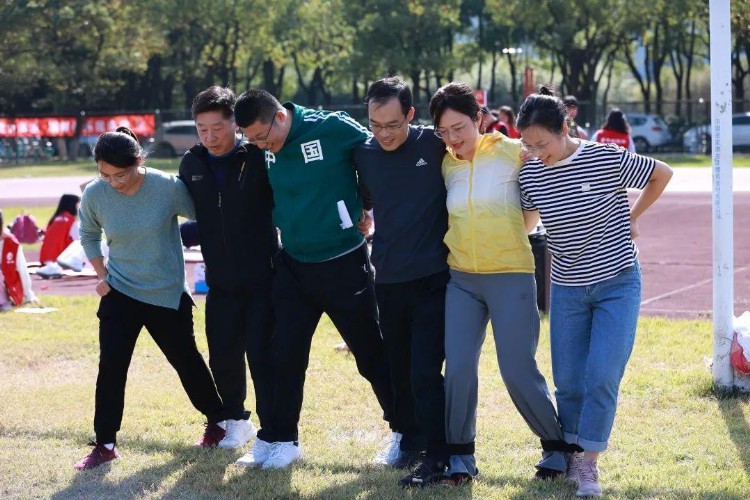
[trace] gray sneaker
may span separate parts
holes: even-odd
[[[576,497],[597,497],[602,495],[602,489],[599,480],[599,472],[596,463],[594,462],[582,460],[580,465],[579,472],[578,489],[576,493]]]
[[[570,456],[566,473],[566,481],[573,484],[578,485],[579,481],[579,472],[582,460],[583,460],[583,452],[573,452]]]

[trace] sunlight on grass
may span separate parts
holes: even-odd
[[[389,432],[370,389],[357,373],[353,358],[332,349],[340,340],[328,320],[323,321],[314,339],[301,422],[301,441],[306,460],[289,470],[269,472],[243,469],[231,465],[243,451],[200,450],[191,446],[202,431],[202,417],[192,408],[175,375],[147,333],[142,333],[130,369],[123,426],[119,438],[122,459],[99,470],[76,474],[71,465],[88,452],[85,443],[92,438],[93,398],[98,359],[96,299],[88,297],[43,297],[45,305],[61,308],[57,313],[36,316],[11,313],[0,316],[0,401],[0,497],[91,498],[405,498],[573,498],[575,491],[561,481],[544,484],[529,481],[540,445],[516,412],[499,377],[492,339],[489,335],[481,357],[477,452],[481,478],[469,488],[404,492],[395,485],[401,473],[368,465]],[[613,498],[746,498],[750,485],[750,414],[747,397],[715,397],[705,359],[711,352],[711,324],[705,321],[675,321],[642,317],[635,349],[621,389],[620,407],[609,450],[600,460],[605,491]],[[538,356],[539,365],[551,384],[548,330],[545,320]],[[202,301],[194,316],[200,349],[207,357]]]
[[[47,177],[70,176],[92,176],[96,175],[97,169],[93,159],[82,159],[74,162],[68,161],[54,161],[40,164],[4,162],[0,164],[0,179],[17,178]],[[145,165],[161,170],[176,173],[178,169],[180,158],[161,159],[153,158],[148,158]]]

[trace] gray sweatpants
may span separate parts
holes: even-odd
[[[446,401],[446,434],[448,444],[473,444],[476,436],[476,419],[478,399],[478,371],[480,352],[485,339],[487,323],[491,320],[500,372],[514,405],[534,433],[542,440],[563,440],[563,435],[544,377],[538,370],[535,358],[539,335],[539,315],[536,303],[536,286],[533,274],[519,273],[475,274],[451,270],[451,278],[447,288],[445,346],[446,360],[445,379]],[[544,452],[537,467],[566,471],[565,453],[561,452]]]

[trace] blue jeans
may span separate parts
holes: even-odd
[[[615,416],[619,386],[634,343],[641,298],[641,271],[638,261],[612,278],[587,286],[567,286],[552,284],[551,291],[550,331],[553,374],[558,412],[565,439],[569,443],[577,444],[587,451],[599,452],[606,450]]]

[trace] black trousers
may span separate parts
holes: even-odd
[[[274,381],[272,421],[259,432],[259,438],[269,442],[298,440],[298,426],[303,399],[303,390],[313,334],[323,313],[327,314],[349,347],[355,359],[359,373],[368,380],[383,411],[385,420],[390,421],[393,402],[389,372],[385,359],[382,340],[379,328],[372,273],[365,245],[349,253],[329,261],[317,263],[303,263],[295,260],[282,251],[277,258],[272,293],[276,328],[273,343],[274,361],[277,368]]]
[[[396,430],[402,433],[401,447],[403,451],[426,451],[431,454],[445,454],[445,396],[442,369],[444,360],[445,306],[446,287],[450,277],[449,270],[407,282],[392,284],[376,284],[376,293],[380,316],[380,323],[390,370],[394,397],[394,413],[393,424]]]
[[[230,293],[210,288],[206,301],[206,330],[209,352],[209,363],[218,391],[224,404],[224,418],[236,420],[249,418],[249,414],[244,405],[247,393],[246,356],[255,392],[256,411],[262,426],[270,414],[272,397],[273,366],[270,347],[273,334],[273,314],[270,295],[271,291],[269,280],[268,286],[246,293]]]
[[[101,298],[98,311],[100,352],[99,370],[96,386],[94,425],[97,443],[114,443],[122,421],[126,380],[129,366],[139,333],[145,327],[177,373],[184,388],[193,406],[208,418],[209,424],[222,420],[223,406],[206,363],[197,348],[193,331],[192,301],[187,293],[182,295],[178,310],[143,303],[112,289],[109,294]]]

